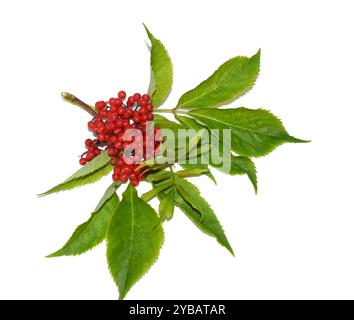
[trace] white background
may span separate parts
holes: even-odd
[[[0,298],[39,299],[117,299],[117,291],[107,269],[104,244],[82,256],[47,259],[43,257],[62,246],[77,225],[86,220],[110,181],[110,176],[96,184],[38,199],[36,194],[62,181],[79,168],[78,157],[83,150],[83,140],[89,136],[85,126],[90,117],[79,109],[61,100],[60,92],[65,90],[73,93],[90,103],[110,97],[122,88],[131,93],[146,91],[149,80],[149,54],[146,44],[147,39],[141,23],[145,22],[153,33],[165,43],[174,63],[175,77],[174,88],[165,107],[173,107],[182,93],[192,88],[207,77],[223,62],[236,55],[251,55],[262,47],[261,74],[253,90],[231,105],[253,108],[263,107],[271,110],[282,119],[289,132],[297,137],[312,140],[310,144],[290,144],[282,146],[269,156],[256,160],[259,180],[259,194],[255,195],[246,176],[231,177],[215,172],[219,183],[216,187],[207,178],[193,179],[215,210],[236,253],[235,259],[212,238],[203,234],[178,210],[171,222],[165,224],[166,239],[158,261],[149,272],[128,294],[127,299],[271,299],[354,298],[354,243],[353,164],[354,108],[353,101],[354,53],[353,34],[354,26],[352,1],[146,1],[12,1],[0,2],[0,93],[2,144],[1,150],[0,273]],[[148,190],[146,184],[140,191]]]

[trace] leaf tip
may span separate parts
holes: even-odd
[[[288,142],[297,143],[310,143],[311,141],[312,140],[307,140],[299,139],[295,137],[291,136],[288,137]]]
[[[145,30],[150,40],[154,37],[153,36],[151,32],[149,30],[145,24],[146,23],[142,23]]]
[[[50,254],[44,257],[47,258],[52,258],[61,256],[60,251],[56,251],[56,252]]]

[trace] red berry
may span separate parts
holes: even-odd
[[[120,158],[120,159],[117,160],[117,164],[116,165],[121,167],[125,165],[125,164],[124,160]]]
[[[137,115],[133,115],[133,120],[135,123],[139,123],[141,120],[141,118],[139,114],[135,114]]]
[[[85,145],[88,147],[90,147],[92,144],[92,140],[90,139],[86,139],[85,141]]]
[[[152,104],[148,104],[147,103],[146,108],[148,112],[152,112],[153,109],[153,105]]]
[[[126,92],[124,91],[119,91],[118,93],[118,97],[123,100],[126,98]]]
[[[114,171],[115,174],[120,174],[122,171],[122,167],[118,166],[115,166]]]
[[[127,119],[123,119],[122,126],[123,127],[129,127],[130,125],[130,121]]]
[[[88,129],[93,130],[95,129],[95,123],[93,121],[89,121],[87,125],[88,125]]]
[[[85,158],[80,158],[79,162],[81,166],[82,165],[86,165],[87,161]]]
[[[118,128],[114,130],[114,134],[118,136],[121,132],[122,134],[122,130],[119,128]],[[118,124],[117,122],[118,127],[120,127]]]
[[[121,141],[117,141],[114,145],[116,149],[121,149],[123,145]]]
[[[118,108],[117,112],[119,115],[123,115],[125,112],[125,108],[121,106],[121,107]]]
[[[141,107],[145,107],[149,104],[148,103],[147,101],[142,99],[143,100],[140,100],[139,104]]]
[[[112,177],[113,180],[116,181],[120,180],[120,176],[117,174],[113,174]]]
[[[138,172],[137,171],[133,171],[129,173],[129,179],[131,179],[132,180],[137,178],[138,174]]]
[[[88,161],[92,160],[95,156],[94,152],[91,152],[91,151],[87,153],[86,158]]]
[[[127,105],[128,107],[132,107],[133,106],[135,102],[133,97],[131,95],[127,100]]]
[[[129,119],[131,117],[132,113],[133,112],[129,109],[125,110],[125,111],[123,115],[124,120],[125,119]]]
[[[117,155],[118,152],[117,149],[113,148],[108,148],[107,153],[109,156],[113,156]]]
[[[102,110],[106,107],[106,103],[103,101],[100,101],[96,102],[95,106],[97,110]]]
[[[147,94],[143,94],[142,99],[148,101],[150,100],[150,96]]]
[[[124,173],[120,175],[120,181],[125,182],[128,180],[128,175]]]
[[[152,113],[148,113],[147,116],[147,121],[153,121],[154,119],[154,115]]]
[[[146,107],[141,107],[139,111],[140,114],[142,115],[147,113],[147,111]]]
[[[134,187],[137,187],[139,184],[139,180],[137,179],[133,179],[132,178],[131,183]]]
[[[109,99],[109,103],[110,105],[114,104],[114,99],[116,99],[112,97],[112,98]]]
[[[133,96],[133,98],[134,102],[138,102],[141,98],[141,95],[139,93],[135,93]]]
[[[94,152],[95,156],[100,155],[101,151],[100,149],[96,149],[92,152]]]

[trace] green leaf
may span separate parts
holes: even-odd
[[[195,119],[188,117],[182,116],[175,114],[175,118],[182,124],[186,127],[189,128],[193,129],[197,131],[205,128],[204,126],[198,123]],[[209,168],[208,164],[197,163],[193,164],[189,163],[184,163],[186,164],[179,164],[182,168],[187,169],[193,169],[208,170]],[[205,173],[205,175],[209,177],[215,184],[217,184],[216,180],[212,173],[210,171]]]
[[[98,156],[89,162],[70,177],[66,180],[60,184],[39,195],[40,196],[44,196],[53,193],[57,192],[71,189],[98,181],[101,178],[106,175],[112,170],[113,166],[111,165],[110,158],[105,151]]]
[[[232,176],[237,175],[241,175],[246,174],[251,182],[254,188],[255,193],[257,193],[257,174],[256,167],[253,161],[249,158],[241,156],[236,156],[232,154],[230,156],[230,162],[231,162],[229,166],[225,166],[225,164],[219,164],[211,163],[211,167],[212,166],[217,169],[224,173],[228,174]]]
[[[113,213],[116,211],[119,203],[119,198],[115,192],[108,197],[111,192],[112,188],[110,187],[103,196],[95,211],[86,222],[78,226],[70,238],[62,248],[47,257],[69,256],[81,254],[91,249],[103,241],[106,236],[107,228]]]
[[[131,288],[150,268],[157,259],[164,239],[163,230],[157,214],[152,207],[138,197],[136,190],[132,185],[129,185],[123,195],[122,200],[112,218],[107,235],[107,258],[111,274],[119,290],[119,298],[123,299]]]
[[[98,211],[106,202],[109,199],[115,194],[117,189],[120,187],[121,183],[122,182],[113,182],[106,190],[104,194],[98,204],[95,209],[95,211]]]
[[[148,202],[158,195],[161,192],[169,188],[173,185],[173,181],[169,179],[170,180],[164,181],[157,187],[143,194],[140,198],[147,202]]]
[[[176,195],[175,200],[176,205],[203,231],[209,235],[215,237],[219,243],[223,246],[228,249],[231,254],[234,255],[233,251],[221,226],[215,214],[208,203],[206,201],[201,195],[197,187],[184,179],[179,177],[175,175],[176,185],[178,192]]]
[[[178,135],[178,130],[181,129],[186,129],[185,126],[182,125],[174,121],[169,120],[165,117],[157,114],[154,114],[154,126],[161,129],[169,129],[171,130],[176,134],[174,135]]]
[[[231,129],[231,146],[232,150],[242,156],[255,157],[263,156],[269,153],[282,144],[288,142],[308,142],[293,137],[288,134],[280,120],[269,111],[261,109],[253,110],[245,108],[229,109],[215,109],[202,108],[191,110],[188,114],[202,122],[211,129]]]
[[[258,76],[260,65],[260,49],[254,56],[250,57],[239,56],[229,60],[219,67],[209,78],[198,85],[198,86],[182,95],[177,105],[178,108],[214,107],[226,104],[236,99],[248,91],[254,84]]]
[[[173,187],[172,187],[166,191],[165,196],[160,200],[159,211],[160,218],[163,222],[165,220],[169,220],[172,218],[174,210],[174,202],[176,190],[174,185]]]
[[[151,80],[150,85],[148,91],[152,98],[152,102],[155,108],[160,106],[166,99],[172,87],[173,77],[173,68],[172,63],[167,51],[161,41],[155,38],[144,24],[144,26],[151,43],[151,58],[150,62],[151,66]]]
[[[231,175],[242,174],[247,174],[257,194],[257,181],[256,168],[252,160],[248,158],[239,156],[234,156],[232,153],[230,156],[231,165],[230,163],[230,171],[226,172],[223,165],[219,165],[214,163],[210,160],[210,165],[226,173]],[[199,130],[205,127],[199,123],[194,119],[188,117],[176,115],[176,119],[182,123],[186,126],[194,129]],[[192,168],[198,168],[202,169],[209,166],[205,164],[198,164],[194,165],[187,165],[187,167]],[[220,148],[221,154],[223,151],[222,139],[221,139],[222,135],[219,135],[219,139],[221,140]],[[184,165],[181,166],[185,167]]]
[[[207,173],[210,172],[209,169],[193,168],[192,169],[188,169],[175,172],[177,173],[175,174],[182,178],[189,177],[197,177]]]
[[[176,114],[175,113],[175,118],[182,124],[186,127],[189,128],[196,130],[204,129],[206,127],[196,121],[195,119],[189,117],[183,116]]]
[[[211,179],[216,185],[217,183],[217,182],[214,176],[210,170],[209,171],[209,166],[206,164],[197,163],[195,164],[179,164],[183,169],[190,170],[200,170],[205,171],[204,175]]]

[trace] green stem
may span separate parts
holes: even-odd
[[[77,106],[78,106],[87,112],[94,117],[97,116],[97,113],[94,108],[84,102],[75,96],[71,94],[66,92],[62,92],[61,95],[62,97],[65,101]]]

